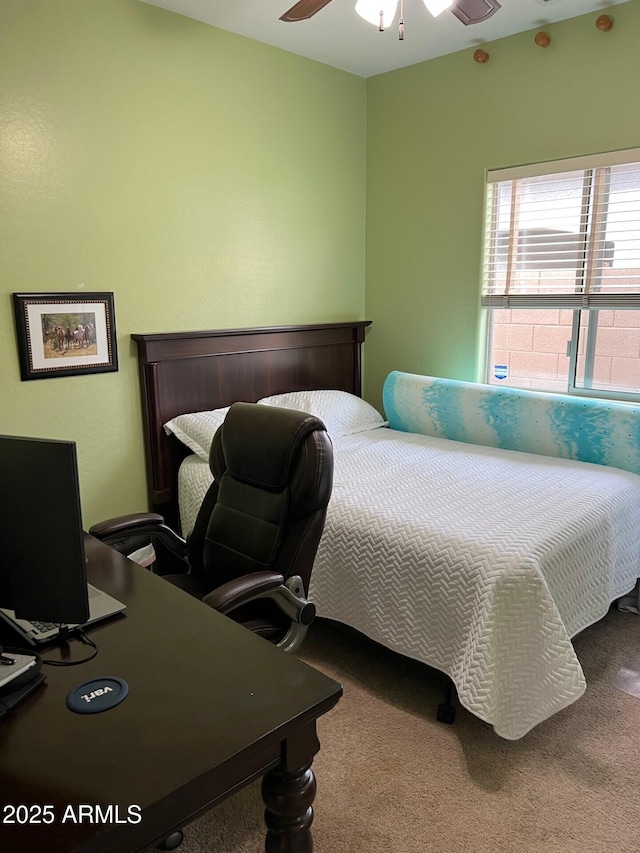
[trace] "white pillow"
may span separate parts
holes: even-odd
[[[388,425],[381,414],[371,405],[355,395],[340,390],[311,390],[286,393],[263,398],[257,402],[260,404],[293,409],[311,414],[321,419],[324,423],[330,436],[335,437],[349,435],[360,432],[380,428]]]
[[[229,407],[225,407],[209,411],[184,414],[177,416],[163,425],[167,434],[172,433],[193,452],[203,459],[208,463],[211,444],[215,433],[226,417]]]

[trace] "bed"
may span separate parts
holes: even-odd
[[[311,581],[310,595],[320,616],[348,625],[391,649],[422,662],[450,676],[461,704],[508,739],[520,739],[533,727],[578,699],[587,686],[570,639],[606,614],[611,602],[631,590],[640,572],[640,475],[617,468],[463,441],[389,427],[382,415],[360,399],[360,352],[367,322],[359,323],[134,337],[138,343],[151,505],[188,531],[210,478],[206,461],[207,442],[226,406],[238,399],[288,405],[313,406],[326,421],[335,449],[334,490]],[[336,400],[345,404],[335,415]]]

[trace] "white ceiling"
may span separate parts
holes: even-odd
[[[591,12],[598,13],[611,6],[628,0],[506,0],[500,0],[502,7],[487,21],[465,27],[450,11],[445,11],[437,18],[432,17],[421,0],[404,0],[405,40],[398,40],[397,20],[383,33],[359,17],[354,10],[355,0],[334,0],[309,20],[292,23],[281,22],[278,18],[293,5],[296,0],[141,0],[148,3],[359,75],[366,77],[485,43],[506,36]]]

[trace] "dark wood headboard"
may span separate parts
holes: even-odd
[[[369,320],[328,324],[131,335],[137,344],[144,427],[144,437],[150,504],[155,511],[162,513],[170,524],[177,525],[177,475],[180,462],[189,451],[173,437],[165,433],[162,425],[178,414],[216,409],[240,400],[254,402],[262,397],[293,390],[338,389],[361,395],[361,347]]]

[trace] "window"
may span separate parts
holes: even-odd
[[[486,382],[516,387],[633,399],[640,398],[640,150],[488,172],[482,306],[489,312]]]

